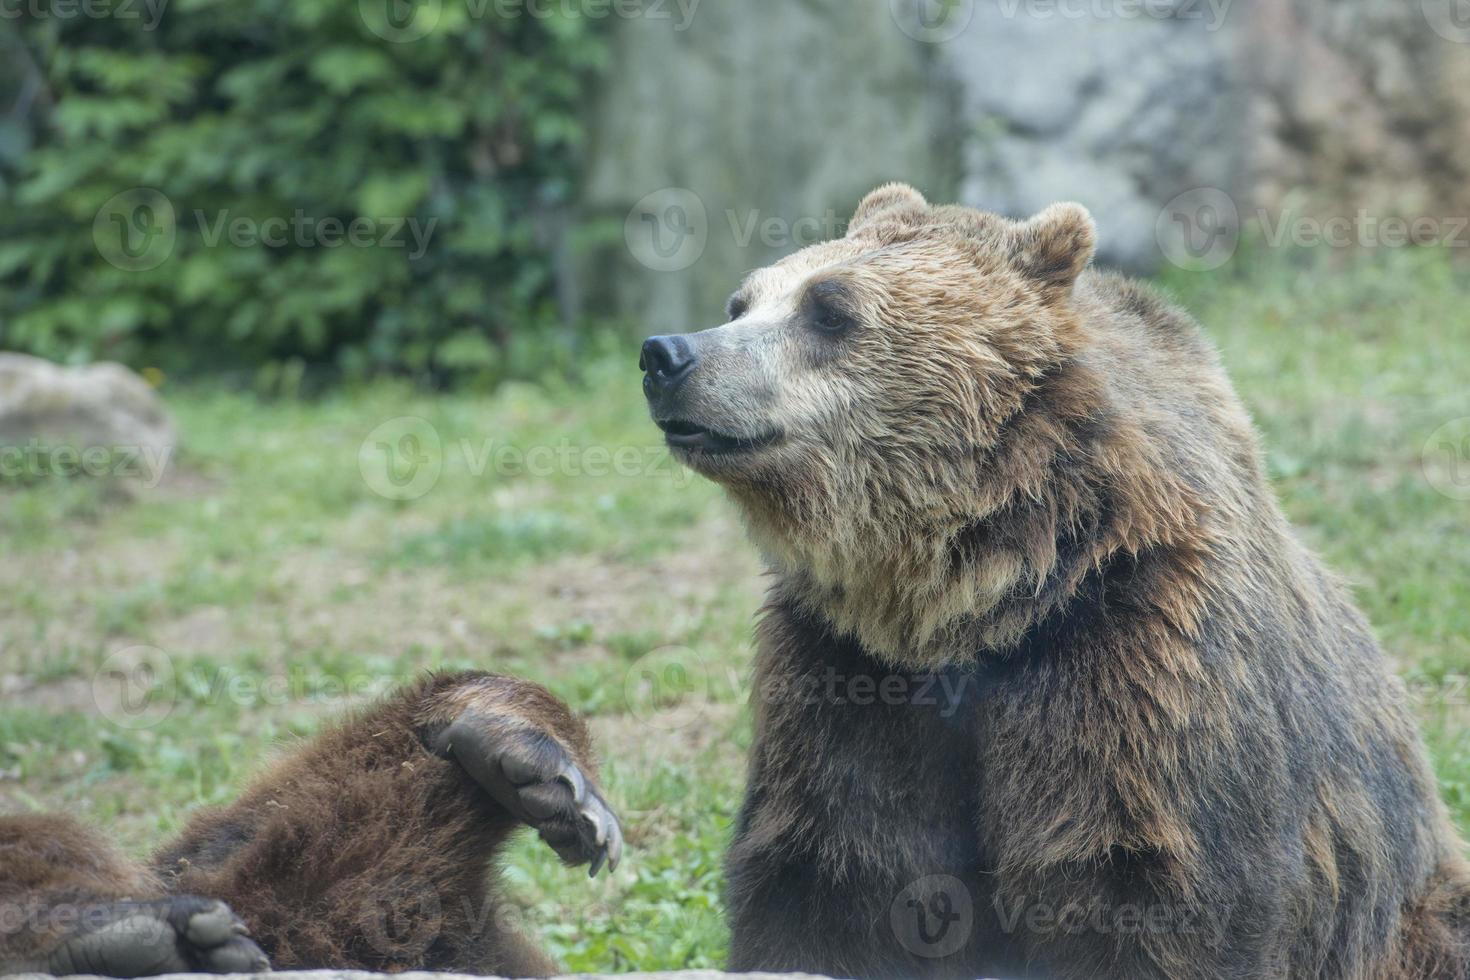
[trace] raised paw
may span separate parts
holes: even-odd
[[[180,896],[156,901],[111,903],[80,908],[78,929],[49,956],[49,971],[54,975],[89,974],[125,978],[192,972],[223,974],[268,972],[270,963],[260,948],[250,939],[245,924],[222,902],[188,896]]]
[[[604,863],[613,871],[621,860],[623,840],[619,819],[567,750],[551,735],[518,720],[471,707],[428,736],[429,748],[441,757],[457,762],[497,802],[518,819],[536,829],[543,840],[569,865],[590,864],[589,876],[595,876]]]

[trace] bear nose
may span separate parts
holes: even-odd
[[[672,389],[692,370],[696,362],[696,357],[685,339],[678,336],[654,336],[645,341],[641,351],[640,368],[645,372],[644,385],[645,394],[650,398]]]

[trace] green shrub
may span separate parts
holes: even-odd
[[[365,0],[69,0],[19,6],[0,22],[0,105],[12,108],[0,131],[0,345],[66,361],[107,358],[189,372],[227,368],[287,370],[319,365],[357,376],[391,370],[440,375],[503,374],[515,353],[566,336],[555,301],[553,259],[583,140],[578,105],[606,57],[598,22],[546,6],[543,17],[492,3]],[[426,17],[401,30],[384,11]]]

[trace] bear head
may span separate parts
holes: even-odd
[[[726,488],[744,512],[750,532],[771,563],[838,626],[859,634],[877,653],[901,657],[938,639],[946,623],[998,600],[1024,573],[1022,557],[1002,550],[963,569],[961,587],[929,581],[946,567],[957,536],[1022,487],[998,485],[988,459],[1007,422],[1022,412],[1039,382],[1080,345],[1084,326],[1072,307],[1073,286],[1091,260],[1095,241],[1094,221],[1081,205],[1058,204],[1023,222],[963,207],[931,207],[919,192],[902,184],[876,189],[859,206],[844,238],[813,245],[749,276],[728,302],[728,323],[702,332],[651,338],[643,348],[644,389],[654,418],[676,458]]]

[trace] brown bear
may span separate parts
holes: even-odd
[[[523,824],[535,827],[566,863],[616,866],[622,853],[622,829],[598,787],[588,732],[567,707],[539,685],[491,674],[460,673],[431,676],[316,737],[255,780],[234,804],[200,813],[146,867],[126,860],[93,832],[60,815],[0,816],[0,975],[26,971],[130,977],[173,972],[249,972],[267,967],[361,969],[394,972],[423,969],[522,977],[552,976],[556,965],[513,928],[497,890],[494,860],[511,834]]]
[[[931,207],[915,189],[891,184],[862,201],[844,238],[812,246],[750,276],[730,300],[726,326],[646,342],[643,383],[653,416],[678,458],[727,489],[772,569],[755,668],[756,734],[727,868],[733,970],[794,970],[849,977],[1242,978],[1461,978],[1470,977],[1470,878],[1400,683],[1344,589],[1294,536],[1270,491],[1250,420],[1196,323],[1141,284],[1088,269],[1096,231],[1085,208],[1063,203],[1021,222],[961,207]]]

